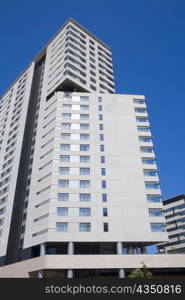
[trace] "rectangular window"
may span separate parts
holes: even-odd
[[[108,209],[107,208],[103,208],[103,216],[106,217],[108,216]]]
[[[138,126],[137,128],[139,132],[150,132],[150,128],[148,127],[144,127]]]
[[[144,175],[147,176],[157,176],[157,171],[153,170],[143,170]]]
[[[89,110],[89,105],[80,105],[80,110],[87,111]]]
[[[148,137],[139,137],[139,141],[142,142],[152,142],[152,138]]]
[[[145,104],[145,100],[141,99],[134,99],[134,103],[143,104]]]
[[[145,188],[148,189],[159,189],[160,187],[159,183],[147,182],[145,182]]]
[[[67,110],[71,109],[71,104],[63,104],[63,109]]]
[[[104,152],[104,145],[100,145],[100,151],[103,152]]]
[[[89,114],[80,114],[80,120],[89,120]]]
[[[139,122],[148,122],[148,118],[146,117],[136,117],[136,121]]]
[[[105,156],[102,156],[100,157],[101,163],[105,163]]]
[[[153,159],[142,158],[142,163],[145,164],[155,164],[155,160]]]
[[[107,194],[102,194],[102,202],[107,202]]]
[[[59,187],[65,188],[69,187],[69,180],[60,180],[58,181]]]
[[[70,129],[71,128],[71,124],[69,123],[62,123],[62,129]]]
[[[102,97],[98,97],[98,102],[102,102]]]
[[[91,230],[91,223],[79,223],[79,231],[82,232],[90,232]]]
[[[80,140],[89,140],[89,134],[80,134]]]
[[[71,134],[69,133],[62,133],[61,136],[62,139],[69,140],[71,138]]]
[[[56,225],[56,230],[60,232],[67,232],[68,230],[68,223],[64,222],[57,222]]]
[[[59,174],[64,175],[69,175],[70,171],[70,168],[68,167],[59,167]]]
[[[163,223],[151,223],[151,231],[154,232],[165,232],[165,224]]]
[[[99,114],[99,120],[103,120],[103,115],[101,114]]]
[[[80,101],[84,102],[88,102],[89,101],[89,97],[87,96],[80,96]]]
[[[69,194],[67,193],[58,193],[58,201],[68,201],[69,199]]]
[[[153,148],[147,147],[140,147],[141,152],[144,153],[153,153],[153,151],[154,153]]]
[[[88,202],[92,199],[91,198],[89,193],[81,193],[79,196],[79,201],[82,202]]]
[[[147,195],[147,201],[150,202],[155,202],[153,203],[157,202],[161,202],[162,201],[161,196],[151,195]]]
[[[102,180],[102,188],[106,188],[106,181],[104,180]]]
[[[60,146],[60,150],[65,151],[69,151],[70,149],[70,144],[61,144]]]
[[[70,156],[68,155],[60,155],[60,162],[70,162]]]
[[[83,123],[85,124],[80,124],[80,129],[83,130],[88,130],[89,128],[89,124]]]
[[[103,141],[104,139],[104,134],[100,134],[100,141]]]
[[[90,216],[91,215],[91,211],[90,208],[79,208],[79,215],[82,216]]]
[[[140,113],[146,113],[148,111],[144,108],[135,108],[135,112]]]
[[[80,168],[80,175],[90,175],[90,168]]]
[[[85,163],[90,162],[90,156],[80,156],[80,161],[81,163]]]
[[[102,111],[102,105],[99,105],[98,108],[99,111]]]
[[[101,175],[106,175],[106,169],[105,168],[101,168]]]
[[[68,120],[72,119],[71,118],[71,114],[69,113],[63,113],[62,115],[63,119]]]
[[[80,182],[80,188],[90,188],[90,180],[80,180],[79,184]]]
[[[102,130],[103,130],[103,124],[99,124],[99,129]]]
[[[81,144],[80,147],[80,151],[89,151],[90,149],[90,145],[86,144]]]
[[[103,223],[103,230],[104,232],[108,232],[108,223]]]
[[[66,207],[57,207],[57,216],[68,216],[68,208]]]
[[[150,208],[148,209],[149,211],[149,216],[154,217],[159,217],[163,216],[163,212],[162,209],[156,208]]]

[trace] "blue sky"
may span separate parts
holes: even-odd
[[[101,0],[97,1],[77,0],[64,1],[60,0],[47,1],[47,0],[17,1],[1,0],[0,5],[1,16],[0,21],[0,35],[1,39],[0,58],[0,95],[4,92],[15,78],[28,64],[40,49],[65,21],[68,17],[72,17],[112,47],[116,86],[117,93],[143,94],[147,96],[150,116],[160,175],[162,191],[165,199],[184,192],[185,146],[184,126],[185,104],[184,88],[185,76],[185,0]]]

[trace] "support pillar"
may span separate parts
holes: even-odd
[[[68,245],[68,255],[74,255],[74,243],[73,242],[69,242]],[[67,278],[73,278],[74,273],[72,269],[68,269],[67,272]]]
[[[37,274],[38,279],[39,278],[43,278],[43,270],[39,270]]]
[[[40,256],[44,256],[46,253],[46,247],[44,243],[42,244],[40,244]]]
[[[117,242],[117,253],[118,255],[122,255],[123,245],[122,247],[122,242]],[[120,270],[119,268],[119,278],[125,278],[125,271],[122,267]]]

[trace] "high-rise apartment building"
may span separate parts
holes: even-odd
[[[158,249],[159,253],[185,253],[185,195],[183,194],[172,198],[166,199],[168,200],[163,201],[164,209],[164,214],[166,222],[166,228],[169,240],[168,242],[162,243],[158,245]]]
[[[114,79],[111,50],[108,46],[72,19],[69,19],[2,96],[0,104],[0,248],[0,262],[1,266],[44,255],[71,255],[71,265],[65,269],[65,276],[70,277],[74,276],[76,255],[94,255],[94,260],[99,255],[114,254],[115,259],[118,255],[130,253],[144,253],[146,246],[167,240],[162,212],[161,194],[152,138],[145,99],[143,95],[129,95],[115,94]],[[119,276],[124,277],[124,270],[118,268]]]

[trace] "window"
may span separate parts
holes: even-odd
[[[80,114],[80,120],[89,120],[89,114]]]
[[[90,161],[90,156],[80,156],[80,162],[82,163],[86,163]]]
[[[71,135],[70,133],[62,133],[61,136],[62,139],[70,139]]]
[[[149,137],[139,137],[139,141],[142,142],[152,142],[152,139]]]
[[[163,212],[162,209],[156,208],[149,208],[149,216],[154,217],[159,217],[163,216]]]
[[[59,170],[59,174],[64,175],[69,175],[70,169],[69,167],[60,167]]]
[[[99,114],[99,120],[103,120],[103,115],[101,114]]]
[[[79,223],[79,231],[82,232],[90,232],[91,230],[91,223]]]
[[[136,121],[139,122],[147,122],[148,120],[148,118],[146,117],[136,117]]]
[[[89,193],[81,193],[79,196],[79,201],[82,202],[89,202],[91,200],[90,195]]]
[[[71,114],[69,113],[63,113],[62,115],[63,119],[70,120],[71,118]]]
[[[143,104],[145,104],[145,100],[141,99],[134,99],[134,103]]]
[[[104,152],[104,145],[100,145],[100,151],[103,152]]]
[[[107,202],[107,194],[102,194],[102,202]]]
[[[107,208],[103,208],[103,216],[106,217],[108,216],[108,209]]]
[[[80,188],[90,188],[90,180],[80,180]]]
[[[163,223],[151,223],[151,231],[154,232],[164,232],[165,230],[165,224]]]
[[[144,108],[135,108],[135,112],[140,113],[146,113],[148,111]]]
[[[145,164],[155,164],[155,160],[153,159],[142,158],[142,163]]]
[[[60,146],[60,150],[65,151],[69,151],[70,149],[70,144],[61,144]]]
[[[67,232],[68,230],[68,223],[64,222],[57,222],[56,225],[56,230],[60,232]]]
[[[157,171],[153,170],[143,170],[145,176],[157,176]]]
[[[71,128],[71,124],[69,123],[62,123],[62,129],[70,129]]]
[[[82,216],[90,216],[91,215],[91,211],[90,208],[80,208],[79,211],[79,215]]]
[[[103,141],[104,139],[104,134],[100,134],[100,140]]]
[[[140,147],[141,152],[144,153],[153,153],[153,151],[154,153],[153,148],[147,147]]]
[[[106,181],[104,180],[102,180],[102,188],[106,188]]]
[[[161,202],[162,201],[161,196],[151,195],[147,195],[147,201],[150,202]]]
[[[89,110],[89,105],[80,105],[80,110],[86,111]]]
[[[89,134],[80,134],[80,140],[88,140],[89,138]]]
[[[103,130],[103,124],[99,124],[99,129],[102,130]]]
[[[80,101],[84,102],[88,102],[89,101],[89,97],[87,96],[80,96]]]
[[[58,183],[59,183],[59,187],[65,188],[69,187],[69,180],[59,180]]]
[[[102,97],[98,97],[98,102],[102,102]]]
[[[102,156],[100,157],[101,163],[105,163],[105,156]]]
[[[138,126],[137,128],[139,132],[150,132],[150,128],[148,127],[142,127]]]
[[[80,168],[80,175],[90,175],[90,168]]]
[[[89,151],[90,149],[90,145],[86,144],[81,144],[80,147],[80,151]]]
[[[67,110],[71,109],[71,104],[63,104],[63,109]]]
[[[70,156],[68,155],[61,155],[60,158],[60,162],[70,162]]]
[[[98,108],[99,111],[102,111],[102,105],[99,105]]]
[[[66,207],[57,207],[57,216],[68,216],[68,208]]]
[[[106,175],[106,169],[105,168],[101,168],[101,175]]]
[[[69,194],[67,193],[58,193],[58,201],[68,201],[69,199]]]
[[[159,183],[147,182],[145,182],[145,188],[148,189],[159,189],[160,188]]]
[[[103,230],[104,232],[108,232],[108,223],[103,223]]]
[[[89,128],[89,124],[83,123],[85,124],[80,124],[80,129],[83,130],[88,130]]]

